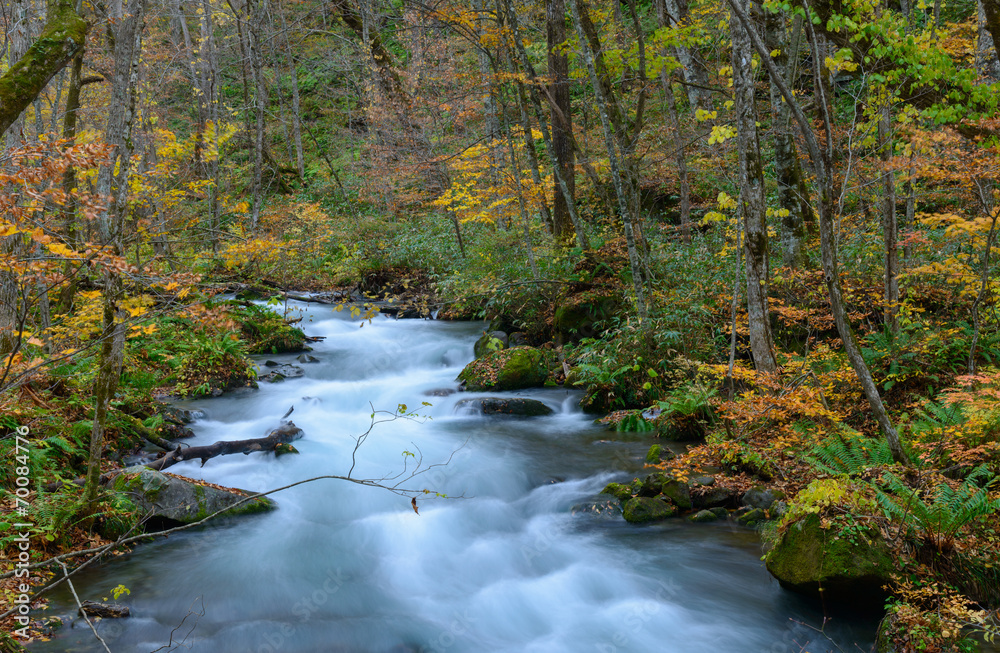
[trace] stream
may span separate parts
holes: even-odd
[[[559,388],[519,392],[555,409],[553,416],[522,419],[455,414],[455,402],[469,395],[430,396],[431,391],[456,388],[454,379],[469,360],[483,324],[376,318],[363,324],[327,307],[295,303],[307,334],[327,337],[313,347],[318,363],[302,364],[306,377],[262,386],[259,391],[185,403],[206,413],[194,426],[196,444],[264,436],[293,405],[292,421],[306,433],[295,445],[301,455],[233,455],[175,465],[169,472],[259,492],[324,474],[347,474],[358,435],[369,429],[371,410],[421,409],[427,420],[400,419],[376,425],[357,452],[354,478],[406,478],[418,461],[426,471],[400,486],[434,491],[418,500],[419,516],[406,497],[338,480],[320,480],[274,494],[277,511],[228,519],[139,546],[132,553],[81,573],[74,583],[82,599],[103,600],[120,583],[131,591],[119,600],[132,608],[131,619],[102,621],[97,627],[114,653],[183,650],[214,653],[330,652],[681,653],[870,651],[877,621],[858,617],[834,617],[824,627],[821,607],[780,588],[763,567],[759,535],[732,523],[692,524],[680,519],[634,527],[610,510],[587,510],[606,483],[640,475],[649,435],[614,434],[598,427],[578,407],[579,394]],[[33,644],[30,651],[103,651],[84,622],[60,628],[52,641]],[[65,586],[54,592],[48,615],[71,615],[76,605]],[[265,357],[294,364],[293,354]]]

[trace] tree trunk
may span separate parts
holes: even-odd
[[[560,48],[567,38],[565,0],[546,0],[548,71],[550,79],[549,95],[564,119],[552,121],[552,144],[556,159],[554,165],[559,167],[560,173],[568,189],[570,198],[575,202],[575,159],[572,141],[572,120],[568,55]],[[556,183],[553,188],[553,235],[557,243],[564,244],[571,242],[574,234],[566,199]]]
[[[823,270],[835,323],[843,341],[846,353],[871,409],[888,443],[894,460],[908,466],[909,461],[896,431],[889,417],[852,331],[843,299],[840,277],[834,219],[832,159],[829,150],[823,149],[799,103],[770,59],[769,52],[757,34],[753,31],[751,21],[737,0],[727,0],[730,7],[749,36],[752,44],[772,80],[777,83],[784,99],[789,105],[796,123],[807,146],[819,189],[819,203],[818,207]],[[819,97],[822,122],[827,146],[832,147],[830,136],[831,120],[825,99],[826,91],[818,85],[816,92]],[[811,23],[805,22],[811,38],[815,80],[819,83],[822,63]]]
[[[682,238],[685,243],[690,243],[690,214],[691,208],[689,175],[687,165],[684,142],[679,114],[673,88],[669,81],[666,72],[661,72],[661,79],[668,105],[674,134],[673,145],[675,152],[675,159],[678,170],[679,198],[680,205],[679,210],[679,218]]]
[[[290,77],[292,96],[292,131],[293,135],[297,170],[301,181],[305,182],[304,154],[302,137],[300,92],[297,77],[297,67],[294,54],[288,35],[288,29],[283,9],[279,0],[277,8],[280,19],[282,37],[286,54],[288,70]]]
[[[783,266],[793,270],[805,263],[804,241],[806,236],[805,223],[812,218],[808,188],[803,177],[791,129],[789,108],[782,98],[777,86],[772,82],[770,86],[770,97],[775,164],[778,190],[778,204],[786,214],[781,217],[781,246]],[[770,52],[778,52],[773,58],[776,67],[790,86],[793,82],[789,61],[784,12],[773,13],[763,9],[765,43]]]
[[[262,0],[248,0],[247,5],[248,28],[247,32],[248,54],[251,77],[254,87],[254,121],[255,125],[253,141],[254,160],[252,194],[251,230],[256,232],[260,219],[263,202],[263,176],[267,95],[267,89],[264,77],[262,48],[263,16]]]
[[[510,4],[510,0],[502,0],[508,22],[513,36],[512,40],[520,58],[522,67],[529,80],[529,94],[549,157],[553,163],[558,160],[555,153],[548,122],[539,96],[537,75],[531,63],[521,39],[517,17]],[[553,171],[556,181],[564,199],[576,232],[577,246],[584,250],[590,247],[582,223],[576,210],[576,205],[567,183],[558,165],[553,165]]]
[[[692,111],[697,107],[708,111],[713,107],[708,89],[708,75],[704,64],[694,49],[688,46],[675,46],[673,50],[674,55],[681,64],[685,91]],[[689,14],[689,8],[687,0],[657,0],[656,5],[660,27],[674,26],[679,27],[686,25]]]
[[[605,92],[606,80],[601,79],[594,50],[583,25],[580,0],[571,0],[570,5],[574,23],[579,37],[580,45],[594,91],[597,108],[601,120],[613,183],[618,200],[618,208],[624,229],[638,317],[643,321],[647,316],[647,309],[644,286],[644,269],[635,233],[632,213],[629,206],[631,198],[627,188],[619,158],[618,144],[612,126],[611,112],[618,112],[618,107],[611,102]],[[617,123],[621,124],[619,112]],[[598,41],[598,55],[600,46]]]
[[[995,44],[1000,43],[1000,0],[978,0],[978,34],[976,54],[976,66],[981,75],[995,79],[1000,79],[1000,51]]]
[[[878,125],[878,136],[881,147],[882,174],[883,192],[881,218],[884,242],[884,322],[893,334],[898,333],[898,322],[897,315],[899,300],[898,276],[899,272],[898,241],[898,234],[896,204],[895,177],[889,166],[891,161],[893,152],[891,130],[891,96],[884,98],[884,104],[881,110]]]
[[[10,27],[5,34],[8,47],[6,54],[8,61],[17,62],[24,56],[30,46],[28,0],[14,0],[10,9]],[[19,116],[6,134],[7,149],[11,149],[20,145],[25,139],[23,131],[24,125],[24,118]]]
[[[128,182],[134,145],[133,130],[141,48],[145,0],[125,0],[116,17],[117,28],[111,27],[114,44],[114,77],[112,81],[112,101],[105,132],[106,139],[113,149],[110,163],[99,170],[98,187],[100,195],[113,198],[113,202],[98,219],[99,234],[103,243],[111,247],[115,254],[121,254],[122,234],[127,206]],[[124,349],[126,311],[119,311],[117,305],[122,290],[118,272],[109,267],[105,273],[103,296],[103,326],[98,374],[94,382],[95,415],[92,428],[83,504],[84,511],[90,515],[96,510],[98,488],[108,405],[118,386]]]
[[[266,437],[252,439],[228,441],[218,441],[210,445],[183,448],[179,447],[145,466],[149,468],[161,471],[170,467],[179,462],[190,460],[201,460],[202,467],[209,459],[217,456],[240,453],[247,455],[256,452],[274,451],[279,444],[287,444],[302,437],[303,431],[291,422],[289,422],[270,432]]]
[[[542,182],[539,162],[536,152],[531,122],[526,108],[527,100],[523,84],[516,84],[516,98],[523,135],[525,153],[528,159],[533,182],[537,187],[541,188]],[[553,218],[544,193],[538,193],[539,210],[547,230],[551,233],[553,229]],[[508,61],[509,68],[513,71],[515,67],[512,61]],[[553,187],[561,193],[557,182]]]
[[[88,25],[76,12],[74,0],[49,0],[47,4],[47,21],[39,36],[20,59],[0,77],[0,135],[5,134],[25,109],[44,89],[52,77],[65,67],[80,48],[84,47]]]
[[[746,262],[747,300],[751,351],[757,371],[768,374],[777,369],[770,326],[768,306],[769,255],[765,209],[763,166],[756,124],[757,118],[754,102],[754,73],[751,65],[753,52],[747,33],[735,15],[730,21],[732,44],[733,93],[738,136],[740,196],[740,207],[744,228],[744,249]]]

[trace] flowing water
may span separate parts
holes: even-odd
[[[645,527],[631,526],[614,513],[586,509],[606,483],[638,475],[648,439],[622,440],[596,426],[575,406],[580,396],[564,390],[531,390],[519,394],[542,400],[557,412],[545,418],[515,419],[456,414],[454,405],[463,395],[430,396],[432,390],[455,388],[454,378],[469,359],[482,325],[381,319],[362,325],[324,307],[297,307],[305,312],[305,332],[326,337],[312,352],[321,362],[303,365],[306,377],[263,386],[258,392],[190,403],[207,415],[195,424],[196,444],[263,436],[294,406],[291,419],[306,432],[297,455],[233,455],[176,465],[169,471],[258,492],[320,475],[348,473],[357,436],[369,428],[371,411],[420,407],[429,420],[398,420],[377,425],[357,452],[355,478],[405,478],[421,459],[426,472],[402,483],[402,487],[434,490],[449,498],[420,497],[416,515],[406,497],[337,480],[321,480],[275,494],[277,511],[227,520],[138,547],[133,553],[80,575],[75,584],[82,597],[100,600],[120,583],[130,590],[131,619],[101,622],[98,627],[113,652],[147,653],[178,642],[194,652],[456,652],[809,652],[870,650],[873,621],[835,618],[824,627],[821,609],[780,588],[762,566],[760,541],[755,532],[726,523],[694,525],[677,519]],[[32,651],[103,651],[81,621]],[[50,614],[71,614],[72,597],[55,592]],[[293,354],[269,358],[294,363]]]

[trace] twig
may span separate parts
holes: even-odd
[[[173,639],[174,633],[182,627],[189,616],[193,614],[202,617],[206,614],[203,601],[203,597],[199,596],[192,603],[188,612],[177,626],[171,630],[169,637],[168,643],[150,652],[155,653],[165,649],[169,651],[175,648]],[[198,625],[197,619],[191,628],[178,643],[179,645],[184,643]],[[193,607],[195,602],[201,602],[201,608],[200,612],[194,612]]]
[[[96,639],[100,642],[107,653],[111,653],[110,649],[105,641],[98,633],[95,627],[88,617],[79,598],[72,582],[69,578],[69,572],[64,562],[58,561],[64,572],[64,577],[77,605],[80,614],[92,631]]]

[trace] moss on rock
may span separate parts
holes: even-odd
[[[633,497],[631,486],[619,483],[609,483],[601,493],[613,495],[621,502],[626,502]]]
[[[767,569],[786,588],[806,594],[855,600],[859,597],[867,597],[878,603],[884,595],[882,586],[887,583],[895,567],[889,548],[876,531],[870,531],[863,537],[856,535],[852,537],[841,536],[835,529],[825,528],[821,515],[810,513],[783,528],[775,545],[765,557]]]
[[[678,512],[676,506],[657,498],[647,497],[634,497],[626,502],[623,507],[623,516],[629,523],[643,523],[663,520],[673,516]]]
[[[459,375],[457,380],[465,383],[465,389],[472,392],[491,391],[506,391],[541,386],[548,376],[545,352],[531,347],[517,347],[488,353],[481,358],[470,362]]]

